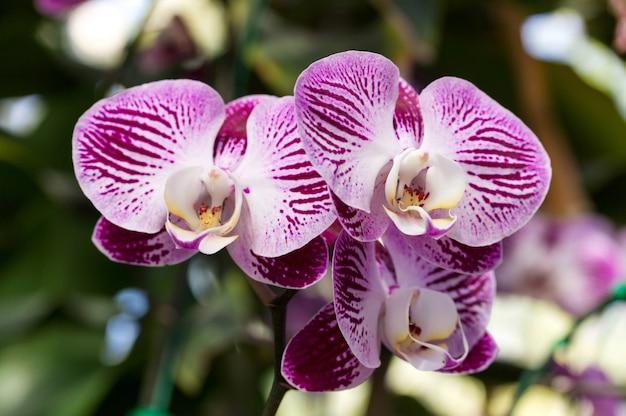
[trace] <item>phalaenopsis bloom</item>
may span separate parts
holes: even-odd
[[[122,262],[156,266],[184,261],[197,252],[213,254],[226,246],[233,260],[249,275],[259,281],[286,287],[303,288],[323,277],[328,262],[327,247],[320,234],[336,219],[327,186],[311,165],[301,145],[295,122],[293,97],[248,96],[225,105],[219,94],[204,83],[187,80],[166,80],[134,87],[98,102],[81,117],[75,128],[73,139],[73,156],[76,175],[82,190],[104,217],[97,224],[93,237],[95,244],[112,259]]]
[[[359,241],[376,241],[392,223],[402,232],[410,245],[425,258],[459,271],[476,272],[487,270],[496,264],[500,256],[500,240],[516,231],[531,217],[545,197],[551,174],[548,157],[537,138],[523,122],[469,82],[458,78],[446,77],[434,81],[418,94],[399,74],[398,68],[385,57],[372,53],[351,51],[330,56],[314,63],[301,74],[295,86],[296,112],[301,138],[312,163],[330,187],[340,221],[350,235]]]
[[[298,389],[309,391],[331,391],[353,387],[367,379],[380,364],[381,343],[397,356],[407,361],[419,370],[455,373],[468,373],[480,371],[494,360],[497,350],[494,341],[486,331],[495,289],[493,272],[471,275],[462,274],[435,266],[418,255],[407,244],[400,232],[391,226],[378,242],[358,242],[342,231],[335,244],[333,267],[334,302],[325,306],[288,344],[283,359],[283,376]]]

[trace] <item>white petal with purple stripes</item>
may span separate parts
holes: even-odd
[[[379,320],[387,294],[387,289],[381,277],[377,263],[376,242],[363,243],[352,239],[346,232],[342,232],[336,241],[333,262],[333,275],[335,307],[339,327],[355,355],[363,365],[373,368],[380,366],[380,349]]]
[[[232,174],[236,181],[243,191],[246,207],[242,212],[239,225],[235,231],[255,254],[268,257],[280,256],[301,247],[328,228],[336,218],[327,184],[313,168],[302,146],[295,123],[293,97],[267,98],[256,106],[248,119],[248,134],[246,154]]]
[[[432,82],[420,93],[420,102],[424,124],[423,150],[429,152],[438,152],[459,164],[466,173],[467,186],[464,195],[454,211],[458,221],[446,235],[464,244],[472,246],[485,246],[498,241],[519,229],[535,212],[545,197],[551,174],[548,156],[537,138],[527,126],[518,118],[469,82],[454,77],[445,77]]]

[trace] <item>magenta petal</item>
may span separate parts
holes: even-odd
[[[405,236],[406,240],[415,252],[425,259],[443,268],[463,273],[482,273],[493,269],[500,264],[502,257],[502,243],[498,242],[484,247],[471,247],[465,245],[445,236],[437,240],[431,238],[427,236]]]
[[[498,348],[492,337],[487,332],[480,339],[470,350],[467,356],[459,366],[452,368],[438,371],[445,373],[460,374],[469,374],[479,372],[485,369],[497,358]]]
[[[335,317],[333,304],[329,303],[319,311],[317,315],[299,332],[294,336],[288,344],[283,355],[282,370],[283,377],[291,384],[299,390],[314,392],[335,391],[355,387],[362,383],[373,373],[374,369],[363,366],[352,353],[337,325]]]
[[[374,241],[380,237],[385,231],[391,222],[387,214],[383,208],[384,200],[384,194],[381,188],[379,193],[375,191],[371,207],[371,211],[369,213],[356,208],[351,207],[342,202],[334,193],[331,193],[339,221],[343,229],[353,238],[360,241]]]
[[[247,123],[250,113],[259,102],[269,97],[265,95],[250,95],[238,99],[228,103],[225,108],[226,117],[222,126],[216,137],[214,148],[214,160],[216,165],[225,170],[234,170],[245,154],[247,142]]]
[[[125,229],[148,233],[158,233],[166,223],[167,208],[163,196],[166,179],[171,173],[189,166],[212,166],[213,143],[224,117],[224,104],[218,93],[204,83],[188,80],[165,80],[130,88],[111,97],[98,101],[78,120],[73,133],[73,158],[75,173],[81,189],[94,205],[108,220]]]
[[[378,174],[401,148],[393,129],[394,111],[398,94],[399,70],[393,63],[383,56],[367,52],[350,51],[329,56],[312,64],[298,78],[295,88],[296,111],[299,131],[305,148],[313,164],[338,197],[348,205],[366,211],[370,210],[370,202]]]
[[[540,142],[531,130],[517,117],[470,83],[459,78],[445,77],[435,81],[425,88],[420,95],[420,102],[424,124],[423,148],[430,152],[435,151],[459,163],[466,173],[467,186],[463,197],[454,211],[458,218],[456,223],[447,235],[460,242],[472,246],[483,246],[492,244],[513,233],[528,221],[538,208],[546,195],[551,176],[550,161]]]
[[[299,249],[282,256],[271,258],[257,255],[244,245],[239,239],[227,246],[227,250],[236,264],[251,278],[264,283],[287,288],[302,289],[312,285],[321,279],[326,273],[328,266],[328,248],[324,239],[318,236],[306,245]]]
[[[381,339],[378,331],[380,318],[387,292],[377,264],[376,242],[365,243],[352,239],[346,232],[342,232],[336,241],[333,262],[333,281],[335,301],[335,309],[339,327],[350,347],[361,363],[370,368],[378,367],[380,363],[380,353]]]
[[[178,249],[167,232],[163,230],[155,234],[148,234],[130,231],[118,227],[102,217],[96,224],[93,234],[92,240],[98,249],[110,259],[117,262],[136,265],[153,266],[170,265],[180,263],[191,258],[198,250]]]

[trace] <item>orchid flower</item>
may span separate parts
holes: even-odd
[[[608,297],[613,287],[624,274],[624,266],[621,258],[622,246],[616,237],[614,227],[602,217],[588,215],[564,219],[537,215],[515,234],[504,240],[506,255],[502,263],[497,269],[498,290],[504,293],[514,293],[554,302],[564,310],[576,316],[585,314]]]
[[[329,56],[314,63],[301,74],[295,86],[296,111],[300,136],[313,165],[330,186],[340,222],[350,235],[360,241],[375,241],[392,222],[422,255],[443,265],[454,257],[446,252],[466,250],[463,246],[477,247],[469,258],[482,254],[483,271],[492,268],[498,260],[499,241],[519,229],[535,212],[545,197],[551,173],[547,154],[534,134],[515,116],[469,82],[458,78],[446,77],[434,81],[419,94],[399,75],[399,68],[383,56],[367,52],[350,51]],[[460,267],[462,271],[475,272],[480,270]]]
[[[495,343],[486,330],[495,290],[493,271],[477,275],[468,275],[440,268],[425,260],[409,247],[399,231],[391,226],[379,242],[358,242],[343,231],[336,241],[333,264],[334,303],[329,303],[298,333],[290,340],[283,357],[282,372],[286,380],[297,388],[306,391],[331,391],[354,387],[367,379],[380,364],[381,342],[395,355],[411,364],[418,370],[454,373],[468,373],[480,371],[494,360],[497,350]]]
[[[309,286],[322,277],[327,267],[327,246],[320,234],[335,221],[330,195],[324,181],[313,169],[301,145],[295,122],[293,97],[248,96],[225,105],[218,93],[204,83],[188,80],[166,80],[131,88],[98,102],[79,119],[73,135],[73,156],[75,172],[81,189],[103,216],[96,226],[93,239],[98,248],[115,261],[156,266],[184,261],[197,252],[212,254],[226,247],[234,261],[252,278],[279,286],[298,288]]]

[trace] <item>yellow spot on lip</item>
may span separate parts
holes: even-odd
[[[202,203],[198,209],[198,216],[202,224],[203,229],[207,229],[215,227],[222,225],[221,216],[222,207],[220,206],[209,208],[206,204]]]

